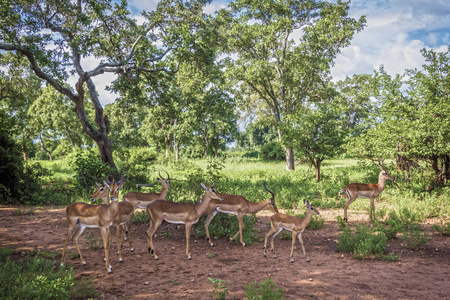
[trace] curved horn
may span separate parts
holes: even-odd
[[[106,177],[106,181],[108,184],[112,184],[112,182],[109,178],[110,175],[112,171],[110,171]]]
[[[122,171],[121,169],[122,178],[116,183],[121,183],[125,180],[124,175],[123,169]]]
[[[271,200],[274,200],[275,196],[275,194],[267,188],[266,183],[267,182],[263,181],[264,188],[270,193],[271,193],[272,197]]]
[[[160,170],[159,172],[159,175],[162,180],[165,180],[169,178],[167,178],[162,177],[161,173],[160,175]],[[166,171],[165,172],[168,174]]]

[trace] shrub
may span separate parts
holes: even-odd
[[[77,190],[82,194],[89,193],[96,182],[102,182],[110,170],[108,164],[102,162],[98,153],[94,153],[93,149],[88,149],[76,153],[74,161],[71,163],[73,164],[76,176],[75,178],[76,186]]]
[[[360,226],[362,227],[356,225],[355,233],[353,235],[350,227],[343,228],[343,233],[339,236],[339,240],[337,245],[339,249],[345,252],[353,253],[353,257],[361,259],[372,258],[383,258],[385,249],[387,248],[387,238],[383,232],[375,232],[373,228],[370,228],[366,226]]]
[[[270,142],[261,146],[260,151],[261,158],[267,160],[285,160],[286,156],[285,150],[283,146],[282,146],[280,142]]]
[[[259,284],[259,287],[257,287],[255,282],[250,283],[252,284],[245,285],[246,298],[250,300],[259,300],[257,299],[266,300],[271,300],[284,299],[283,289],[277,289],[275,284],[270,277],[265,280],[265,281]]]

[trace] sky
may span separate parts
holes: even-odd
[[[349,15],[356,19],[365,14],[367,23],[363,31],[356,33],[349,47],[343,49],[335,61],[331,74],[334,81],[342,80],[355,74],[372,73],[383,65],[387,73],[391,75],[402,74],[407,69],[421,69],[425,62],[420,51],[422,48],[432,49],[437,52],[446,52],[450,43],[450,1],[446,0],[351,0]],[[105,86],[111,83],[114,78],[113,74],[106,74],[93,79],[97,86],[102,104],[112,103],[116,96],[104,90]],[[139,18],[142,10],[150,11],[154,10],[158,1],[154,0],[145,1],[139,0],[128,0],[129,6],[132,14]],[[218,9],[226,7],[228,1],[224,0],[213,1],[205,7],[204,12],[211,14]]]

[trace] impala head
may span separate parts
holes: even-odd
[[[308,213],[318,215],[320,215],[320,212],[309,203],[309,201],[304,200],[304,202],[306,206],[306,211],[307,215]]]
[[[214,188],[213,187],[214,183],[212,183],[209,187],[207,186],[203,183],[201,183],[201,186],[205,189],[205,193],[204,196],[208,196],[212,199],[218,200],[222,201],[224,199],[222,195]]]
[[[171,188],[170,187],[170,180],[174,180],[172,179],[170,179],[170,175],[167,173],[169,172],[163,171],[166,172],[167,176],[167,178],[163,178],[161,174],[160,173],[159,171],[159,177],[157,179],[163,186],[164,187],[167,189]]]
[[[380,165],[378,163],[377,165],[381,170],[379,174],[379,178],[389,179],[390,180],[394,180],[393,176],[389,174],[387,170]]]
[[[97,187],[93,194],[90,196],[90,200],[94,202],[95,201],[99,199],[103,199],[108,197],[109,193],[109,190],[106,185],[103,185],[99,183],[96,183]]]
[[[266,183],[267,182],[263,181],[264,188],[270,193],[271,193],[272,197],[268,200],[268,207],[267,205],[268,210],[269,210],[275,213],[279,213],[279,212],[274,199],[275,198],[275,194],[267,188]]]
[[[105,184],[108,188],[110,192],[110,200],[112,201],[116,201],[118,200],[119,192],[120,189],[123,185],[125,181],[124,175],[122,170],[122,178],[118,181],[110,181],[109,178],[110,173],[104,182]]]

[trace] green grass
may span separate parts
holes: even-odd
[[[338,192],[347,184],[352,182],[371,183],[377,183],[379,170],[376,166],[361,164],[357,159],[339,159],[327,160],[323,163],[321,171],[321,182],[316,182],[314,176],[314,167],[306,179],[309,164],[299,164],[294,171],[285,171],[285,161],[271,162],[245,158],[233,157],[225,159],[220,159],[215,162],[211,159],[188,160],[184,159],[177,161],[166,159],[157,160],[151,167],[147,167],[145,183],[153,183],[155,187],[146,189],[145,192],[160,191],[161,186],[157,181],[158,171],[168,171],[171,177],[186,181],[173,181],[166,200],[196,202],[200,200],[203,190],[200,186],[200,181],[209,184],[213,181],[219,192],[242,195],[250,201],[261,201],[269,198],[270,194],[264,189],[262,181],[266,181],[268,188],[276,194],[275,200],[278,207],[282,209],[304,209],[303,200],[308,200],[319,209],[336,208],[341,209],[346,201],[344,197],[338,197]],[[380,219],[386,211],[394,210],[399,211],[407,207],[417,213],[422,221],[428,218],[436,217],[447,221],[450,215],[450,187],[444,187],[430,193],[423,191],[424,182],[415,182],[408,184],[402,180],[403,174],[391,167],[390,172],[397,177],[400,188],[396,187],[388,180],[386,188],[376,202],[376,211]],[[48,182],[70,182],[74,176],[73,171],[67,162],[61,161],[41,161],[42,165],[52,171],[52,175],[45,180]],[[350,210],[361,211],[369,211],[369,201],[365,199],[358,199],[350,206]],[[135,190],[134,185],[129,182],[122,191],[122,195],[128,191]],[[116,162],[120,169],[121,162]],[[416,175],[417,180],[422,175]],[[84,199],[71,199],[79,201]]]

